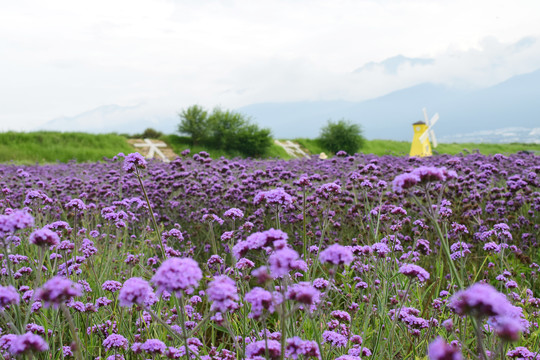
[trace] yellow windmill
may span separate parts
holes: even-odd
[[[414,135],[411,146],[410,155],[411,156],[423,157],[432,155],[432,151],[430,141],[430,139],[433,144],[433,148],[437,147],[437,141],[434,133],[432,128],[439,118],[438,112],[429,120],[425,107],[423,110],[425,121],[419,121],[413,124]]]

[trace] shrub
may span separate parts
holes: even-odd
[[[328,151],[335,153],[342,150],[349,154],[353,154],[363,147],[365,142],[360,125],[352,123],[343,119],[336,122],[329,120],[326,126],[321,129],[321,132],[318,140],[323,147]]]
[[[223,110],[217,106],[210,114],[200,106],[192,106],[181,113],[182,122],[179,126],[179,131],[190,135],[193,141],[193,145],[200,143],[214,149],[220,149],[232,153],[239,153],[244,156],[253,157],[265,155],[272,143],[271,133],[269,129],[261,129],[256,124],[252,124],[247,116],[240,113],[229,110]]]
[[[142,134],[143,138],[150,138],[157,139],[164,135],[163,134],[161,131],[156,130],[152,128],[147,128]]]
[[[181,121],[178,127],[178,132],[189,135],[191,138],[193,146],[204,142],[207,137],[209,133],[209,129],[208,124],[209,121],[208,116],[208,112],[198,105],[194,105],[190,107],[181,111],[179,114]]]

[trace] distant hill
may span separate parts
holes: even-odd
[[[396,74],[401,66],[407,65],[410,66],[420,66],[433,64],[435,61],[434,59],[424,58],[409,58],[402,55],[399,55],[386,59],[380,62],[370,62],[355,70],[354,72],[370,71],[375,69],[380,68],[385,72],[391,74]]]
[[[491,142],[509,141],[505,128],[512,128],[513,134],[516,127],[521,128],[520,134],[532,134],[520,139],[512,138],[512,141],[540,142],[540,112],[540,70],[530,73],[517,76],[491,87],[475,91],[460,91],[443,86],[427,83],[396,91],[384,96],[360,102],[328,101],[252,104],[238,110],[251,116],[261,125],[271,126],[275,136],[280,138],[313,137],[317,136],[321,127],[331,118],[335,120],[345,118],[362,125],[367,138],[374,139],[410,140],[412,134],[411,123],[422,119],[422,108],[426,107],[430,116],[437,112],[441,115],[435,129],[437,136],[447,141],[465,141],[460,137],[476,132],[489,132]],[[469,137],[467,141],[478,141]]]
[[[396,91],[380,97],[359,102],[341,101],[308,101],[253,104],[235,109],[252,117],[254,121],[262,126],[271,128],[275,138],[316,137],[329,118],[335,120],[345,118],[362,125],[365,135],[369,139],[410,140],[412,134],[411,123],[422,119],[422,108],[426,107],[431,117],[437,111],[441,117],[434,130],[441,141],[454,142],[477,142],[481,141],[498,142],[540,142],[540,69],[534,72],[513,77],[492,87],[474,91],[458,90],[441,85],[426,83]],[[149,127],[167,133],[175,133],[179,120],[176,111],[142,104],[134,106],[107,105],[70,117],[57,118],[37,128],[39,130],[80,131],[99,133],[139,133]],[[380,63],[369,63],[363,66],[383,66],[389,71],[393,71],[395,64],[407,63],[415,66],[429,63],[430,59],[417,59],[399,58]]]
[[[109,133],[113,132],[130,134],[141,133],[147,128],[152,128],[167,133],[174,133],[179,122],[177,114],[173,111],[167,112],[144,104],[140,104],[132,106],[122,106],[114,104],[97,107],[96,108],[71,117],[62,117],[51,120],[35,129],[37,130],[60,131],[77,131],[95,133]]]

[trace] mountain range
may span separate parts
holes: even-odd
[[[422,108],[426,108],[429,116],[439,113],[440,117],[434,129],[439,140],[445,142],[525,142],[540,143],[540,69],[533,72],[516,76],[494,86],[476,90],[461,90],[433,83],[425,83],[399,90],[377,98],[357,102],[337,100],[333,101],[307,101],[251,104],[235,110],[251,117],[255,123],[271,129],[275,138],[316,137],[329,119],[336,120],[343,118],[362,126],[366,139],[408,140],[412,138],[412,123],[423,119]],[[40,130],[82,131],[101,133],[109,132],[132,133],[140,132],[149,127],[168,133],[175,132],[179,119],[176,113],[144,104],[131,106],[107,105],[74,116],[54,119],[39,127]],[[396,68],[394,63],[404,59],[391,60],[384,64],[391,72]],[[428,63],[430,59],[405,59],[416,64]],[[376,66],[368,63],[364,67]]]

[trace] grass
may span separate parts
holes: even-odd
[[[95,134],[71,132],[11,132],[0,133],[0,162],[4,163],[13,161],[18,164],[65,162],[75,160],[79,162],[98,161],[106,157],[112,157],[120,152],[129,153],[135,151],[126,141],[127,136],[115,134]],[[459,154],[479,151],[483,154],[493,154],[497,153],[508,154],[526,150],[540,153],[540,144],[521,144],[517,143],[505,144],[488,144],[454,143],[452,144],[441,144],[435,149],[435,153]],[[208,152],[212,158],[217,159],[221,157],[231,158],[240,157],[240,153],[210,148],[202,146],[192,146],[189,137],[172,134],[160,136],[160,139],[166,142],[177,155],[186,149],[190,149],[193,154],[202,151]],[[410,149],[410,142],[404,141],[380,140],[367,140],[364,147],[360,152],[368,154],[406,156]],[[302,148],[312,154],[319,154],[325,151],[330,157],[332,154],[324,150],[317,139],[297,138],[292,140],[300,144]],[[284,149],[273,143],[269,149],[265,157],[270,158],[291,159]]]
[[[209,153],[211,158],[216,159],[222,157],[222,156],[227,158],[242,157],[241,153],[228,151],[221,149],[215,149],[203,146],[195,146],[191,145],[191,138],[174,134],[161,136],[160,139],[167,143],[176,154],[180,154],[183,150],[190,149],[192,153],[197,153],[201,151],[205,151]],[[292,158],[283,148],[273,143],[272,144],[266,154],[265,158],[279,158],[287,160]]]
[[[105,157],[112,157],[120,152],[128,153],[133,151],[133,148],[127,144],[125,137],[114,134],[93,134],[74,132],[50,132],[46,131],[32,132],[9,132],[0,133],[0,162],[12,162],[23,164],[61,162],[67,162],[71,160],[76,160],[80,162],[97,161],[101,160]]]
[[[479,152],[486,155],[499,153],[504,154],[516,153],[520,151],[531,151],[540,152],[540,144],[531,144],[513,143],[501,144],[455,143],[441,143],[434,149],[434,153],[455,155],[462,153]],[[367,140],[364,146],[359,152],[364,154],[387,155],[405,156],[409,154],[411,143],[407,141],[379,140]],[[292,140],[297,142],[312,154],[318,154],[322,152],[330,153],[324,150],[316,139],[299,138]]]

